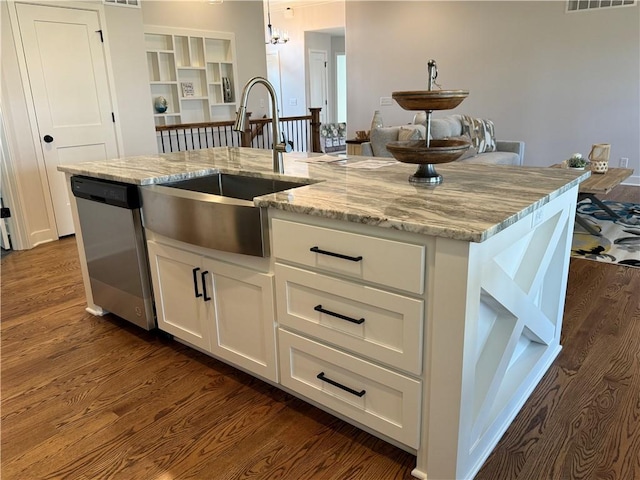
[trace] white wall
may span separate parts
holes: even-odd
[[[617,166],[619,157],[628,157],[635,174],[634,182],[640,184],[639,96],[640,74],[640,7],[636,6],[567,14],[562,1],[462,1],[458,2],[426,1],[349,1],[346,5],[346,37],[348,88],[348,127],[351,134],[356,130],[368,128],[374,110],[381,110],[385,123],[390,125],[410,122],[414,112],[406,112],[396,105],[381,108],[379,98],[390,95],[394,91],[427,89],[426,62],[432,58],[437,61],[439,70],[438,82],[446,89],[469,89],[471,95],[453,113],[464,113],[494,119],[498,139],[517,139],[526,141],[525,161],[527,165],[545,166],[561,161],[575,152],[588,153],[592,143],[611,143],[612,166]]]
[[[330,93],[329,98],[332,100],[331,111],[332,109],[331,122],[338,122],[338,117],[337,104],[338,100],[337,83],[337,70],[336,55],[339,53],[345,54],[345,36],[331,36],[331,47],[329,67],[330,67],[329,74],[329,85]]]
[[[271,21],[274,28],[287,31],[290,38],[289,43],[276,45],[267,45],[267,52],[280,51],[280,57],[283,100],[283,109],[282,116],[300,116],[308,114],[307,103],[307,90],[306,67],[308,63],[308,52],[309,46],[305,46],[305,32],[315,32],[345,27],[345,0],[338,0],[333,2],[303,6],[292,4],[293,18],[285,18],[284,9],[287,5],[275,10],[271,8]],[[331,47],[330,42],[327,44],[328,60],[333,63],[331,56]],[[266,21],[261,31],[265,33]]]
[[[157,153],[157,147],[153,117],[149,113],[149,89],[141,9],[119,7],[105,4],[105,10],[107,39],[114,66],[113,75],[116,98],[117,125],[120,131],[123,149],[122,155],[129,156]]]

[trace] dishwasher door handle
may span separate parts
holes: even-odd
[[[202,293],[199,292],[198,285],[198,281],[197,272],[201,269],[198,267],[192,269],[193,276],[194,292],[196,298],[203,297]]]

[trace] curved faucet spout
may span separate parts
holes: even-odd
[[[241,105],[239,108],[234,126],[235,131],[243,132],[246,128],[246,110],[249,94],[254,85],[261,84],[265,86],[270,96],[273,115],[272,123],[273,151],[273,171],[282,174],[284,171],[282,152],[290,151],[290,147],[284,135],[281,136],[279,130],[279,114],[277,106],[277,97],[275,89],[267,79],[257,76],[250,79],[244,87],[241,99]]]

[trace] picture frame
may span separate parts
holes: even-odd
[[[193,82],[181,82],[182,96],[185,97],[194,97],[195,95],[194,85]]]

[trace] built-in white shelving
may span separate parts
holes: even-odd
[[[165,27],[147,26],[145,30],[145,39],[150,89],[150,106],[153,113],[156,125],[167,125],[229,120],[234,118],[237,107],[237,67],[235,61],[235,37],[234,33],[198,31]],[[166,111],[161,113],[157,112],[154,105],[159,96],[166,98],[168,107]]]

